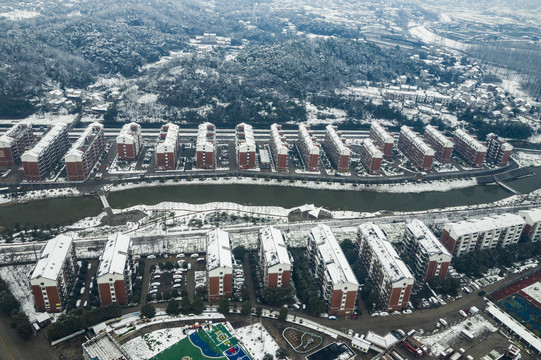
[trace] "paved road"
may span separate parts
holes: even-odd
[[[45,331],[39,331],[37,335],[28,341],[22,340],[18,335],[15,330],[10,327],[10,319],[3,314],[0,314],[0,360],[11,360],[34,359],[58,359],[58,353],[50,344],[46,338]]]

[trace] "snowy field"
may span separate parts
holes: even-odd
[[[535,300],[541,303],[541,281],[536,283],[535,283],[523,289],[522,291],[531,297]]]
[[[235,330],[235,336],[245,347],[252,356],[253,360],[262,360],[264,355],[267,353],[274,355],[279,348],[277,343],[264,327],[259,323],[239,328]]]
[[[34,11],[16,10],[11,11],[3,13],[0,13],[0,17],[2,17],[7,19],[13,21],[28,19],[36,17],[42,15],[38,12]]]
[[[23,311],[29,316],[30,322],[35,319],[37,313],[34,307],[33,295],[29,286],[29,281],[30,275],[34,268],[34,264],[24,264],[22,265],[6,266],[0,267],[0,276],[8,285],[13,295],[19,302]]]
[[[182,328],[177,328],[161,329],[141,336],[131,340],[123,345],[121,347],[129,353],[133,360],[144,360],[149,359],[188,336],[182,333]]]
[[[541,166],[541,153],[535,154],[537,153],[521,152],[513,152],[513,158],[521,167],[534,166]],[[540,135],[539,142],[541,142],[541,137]]]
[[[408,24],[409,28],[409,33],[414,37],[419,39],[425,43],[430,45],[437,44],[449,48],[460,50],[466,50],[470,45],[465,44],[449,39],[442,37],[427,29],[425,26],[412,23]]]

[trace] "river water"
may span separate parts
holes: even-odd
[[[109,193],[108,200],[112,208],[121,209],[140,204],[153,205],[164,201],[192,203],[197,204],[212,202],[231,202],[248,205],[263,206],[281,206],[287,208],[308,204],[313,204],[335,210],[365,211],[370,212],[381,210],[398,211],[411,211],[495,202],[513,194],[497,185],[480,185],[464,189],[451,190],[446,192],[402,193],[385,193],[363,190],[356,191],[320,190],[280,186],[271,186],[236,184],[202,185],[195,181],[189,185],[168,186],[131,189]],[[17,222],[22,226],[64,225],[72,223],[82,218],[99,214],[102,208],[101,203],[97,197],[75,197],[41,200],[20,204],[0,207],[0,226],[13,227]],[[521,193],[525,194],[541,187],[541,167],[533,168],[534,176],[505,182]]]

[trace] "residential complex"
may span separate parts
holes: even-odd
[[[48,241],[41,251],[36,265],[30,278],[30,284],[34,298],[37,311],[58,312],[63,311],[69,294],[74,283],[76,272],[76,265],[75,252],[73,246],[73,239],[65,235],[60,235]]]
[[[289,147],[284,134],[281,129],[281,125],[272,124],[270,128],[270,148],[275,168],[277,172],[287,172],[288,153]]]
[[[219,229],[215,229],[207,233],[206,237],[207,251],[208,292],[210,301],[220,300],[222,298],[230,298],[232,295],[232,281],[233,273],[231,247],[228,233]]]
[[[416,277],[426,282],[430,281],[434,277],[438,277],[445,280],[452,256],[449,252],[424,223],[418,220],[412,220],[406,227],[403,238],[403,243],[406,253],[413,259],[414,270]]]
[[[435,155],[436,160],[444,164],[451,162],[451,157],[453,149],[453,142],[439,131],[438,129],[428,124],[425,128],[424,138],[427,144],[428,144],[434,149]]]
[[[136,160],[140,153],[143,147],[142,135],[141,126],[134,122],[132,122],[123,126],[119,134],[116,139],[118,159],[123,160],[131,161]]]
[[[241,123],[236,126],[235,131],[235,147],[237,160],[237,164],[240,169],[255,169],[256,163],[256,145],[253,133],[253,129],[252,126],[245,123]]]
[[[24,152],[26,148],[31,146],[34,140],[34,137],[31,124],[27,122],[22,121],[12,126],[5,134],[0,136],[0,166],[13,166],[20,163],[21,156]]]
[[[132,294],[132,280],[136,265],[131,247],[131,238],[127,235],[121,233],[117,233],[108,237],[104,251],[99,260],[99,267],[96,276],[101,304],[106,305],[113,303],[117,303],[121,305],[127,305]]]
[[[519,211],[519,215],[524,219],[525,223],[524,227],[523,232],[532,242],[536,242],[541,240],[541,209],[531,209],[529,210]]]
[[[318,171],[319,159],[319,155],[320,145],[317,141],[316,137],[314,137],[308,125],[299,124],[297,145],[301,156],[304,162],[305,170],[308,171]]]
[[[48,126],[46,132],[32,149],[25,151],[21,157],[22,162],[26,179],[35,181],[44,180],[47,174],[63,157],[69,146],[69,141],[67,129],[67,124],[61,123],[54,126]]]
[[[465,131],[461,129],[457,129],[454,133],[454,137],[455,149],[466,162],[469,166],[476,167],[481,167],[483,163],[487,150],[486,146],[485,146],[480,142]]]
[[[156,168],[160,170],[175,170],[177,160],[179,144],[179,127],[171,123],[161,126],[160,134],[156,146],[155,154],[156,160]]]
[[[216,165],[216,130],[215,125],[208,122],[199,125],[196,143],[196,160],[198,169],[214,169]]]
[[[327,156],[338,172],[343,173],[349,172],[349,161],[351,152],[350,148],[346,144],[346,140],[339,131],[337,133],[337,126],[327,125],[326,130],[324,144],[323,144],[326,151]]]
[[[367,222],[359,226],[358,232],[359,256],[362,264],[366,271],[371,282],[374,286],[383,307],[388,311],[399,311],[407,307],[409,299],[414,282],[414,277],[399,256],[380,228],[371,222]]]
[[[89,125],[67,153],[64,158],[68,180],[71,181],[83,181],[87,179],[96,163],[100,157],[105,147],[105,138],[102,124],[96,122]]]
[[[259,251],[261,268],[263,273],[263,282],[266,287],[277,287],[288,288],[290,281],[292,267],[287,248],[285,244],[280,230],[279,230],[271,226],[260,229],[259,233],[260,247]]]
[[[312,228],[308,240],[307,248],[315,278],[321,283],[321,293],[328,306],[328,313],[338,315],[348,315],[353,314],[355,307],[356,300],[359,284],[351,268],[330,228],[326,225],[319,225],[316,227]]]
[[[459,256],[475,250],[492,249],[496,247],[504,247],[518,242],[525,224],[524,220],[521,216],[513,214],[505,213],[505,214],[445,224],[443,230],[440,240],[443,245],[455,256]]]
[[[404,125],[401,128],[398,144],[399,149],[411,162],[418,170],[425,172],[430,172],[434,155],[434,150],[423,141],[421,137],[420,137],[408,127]]]
[[[370,135],[369,137],[378,148],[382,149],[384,159],[389,159],[392,157],[392,153],[394,144],[394,139],[392,135],[386,129],[382,127],[382,125],[375,121],[372,121],[370,129]]]
[[[379,175],[383,154],[374,144],[371,139],[363,139],[361,143],[360,150],[360,160],[362,164],[369,174],[374,175]]]
[[[511,153],[513,149],[512,145],[502,140],[494,133],[487,134],[487,147],[486,158],[487,162],[492,163],[498,166],[505,166],[508,164]]]

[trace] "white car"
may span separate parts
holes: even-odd
[[[193,258],[198,258],[199,256],[199,254],[197,253],[192,254],[190,257]]]

